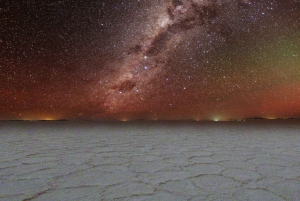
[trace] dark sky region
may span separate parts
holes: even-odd
[[[300,1],[296,0],[93,0],[89,1],[81,0],[0,0],[0,119],[22,119],[26,120],[49,119],[111,119],[120,120],[143,119],[176,119],[217,120],[240,119],[252,117],[277,118],[300,117]]]

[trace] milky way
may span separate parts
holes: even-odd
[[[151,86],[154,79],[162,73],[167,62],[171,57],[168,53],[172,51],[176,47],[176,43],[180,42],[181,38],[186,32],[188,30],[192,29],[196,26],[201,26],[210,22],[216,15],[215,5],[212,3],[196,2],[184,0],[182,1],[173,1],[166,10],[167,15],[161,23],[157,23],[158,27],[154,27],[154,32],[149,34],[149,38],[145,39],[141,41],[129,50],[128,55],[120,65],[116,77],[112,78],[112,86],[107,90],[106,95],[107,96],[104,105],[107,110],[120,112],[122,108],[124,111],[132,110],[132,108],[128,108],[130,101],[131,103],[145,99],[144,98],[144,93],[153,93],[156,91]]]
[[[255,0],[143,0],[130,1],[121,0],[108,1],[72,2],[67,1],[51,2],[46,1],[14,2],[6,2],[0,7],[1,17],[0,60],[2,95],[0,101],[2,112],[0,117],[4,119],[38,119],[42,118],[99,119],[180,119],[215,120],[241,119],[249,117],[281,118],[300,117],[300,3],[296,1],[274,0],[259,1]]]

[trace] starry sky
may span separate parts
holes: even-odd
[[[32,0],[1,0],[0,5],[0,119],[38,120],[69,119],[123,120],[146,119],[152,120],[167,119],[222,120],[251,118],[255,117],[272,118],[283,118],[300,117],[300,1],[296,0],[119,0],[46,0],[42,1]]]

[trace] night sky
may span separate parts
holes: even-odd
[[[283,118],[300,117],[300,1],[294,0],[93,0],[89,1],[79,0],[23,0],[1,0],[0,5],[0,119],[20,119],[25,120],[52,119],[97,119],[101,120],[166,119],[224,120],[256,117],[271,118]]]

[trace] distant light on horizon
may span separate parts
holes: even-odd
[[[29,121],[50,121],[57,120],[59,119],[54,117],[48,116],[38,116],[38,114],[35,118],[33,115],[29,115],[31,116],[24,117],[18,120]]]
[[[53,118],[48,117],[50,118],[48,118],[43,119],[47,121],[56,120]]]

